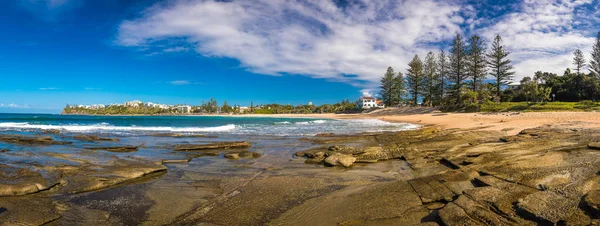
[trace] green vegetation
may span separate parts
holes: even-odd
[[[165,109],[157,107],[149,107],[145,105],[130,106],[118,105],[113,105],[101,108],[97,107],[73,106],[68,105],[63,109],[63,114],[103,115],[168,115],[195,114],[199,115],[206,114],[208,115],[213,114],[301,114],[324,113],[354,113],[358,112],[357,103],[345,100],[335,104],[325,104],[320,106],[308,105],[287,105],[273,104],[259,105],[255,106],[251,101],[251,107],[247,109],[243,109],[238,105],[230,106],[225,100],[222,106],[218,106],[216,100],[212,98],[207,102],[202,101],[202,105],[196,106],[191,106],[190,112],[187,112],[185,107],[172,106]]]
[[[480,112],[506,112],[513,111],[536,112],[559,111],[593,111],[600,110],[600,103],[595,102],[591,101],[583,101],[579,102],[547,102],[539,103],[517,102],[488,102],[481,105]]]
[[[393,90],[393,69],[389,66],[388,71],[382,80],[382,96],[383,100],[400,100],[399,105],[408,105],[435,106],[444,111],[560,111],[571,111],[598,110],[598,104],[594,102],[600,99],[600,35],[600,31],[591,54],[592,58],[589,63],[589,74],[584,72],[588,65],[582,50],[575,50],[573,54],[573,71],[568,67],[562,76],[553,73],[538,71],[532,76],[525,76],[518,85],[510,84],[515,73],[509,55],[502,43],[502,39],[499,35],[494,38],[490,49],[486,51],[486,44],[481,37],[474,35],[465,42],[460,34],[456,35],[450,47],[449,56],[442,50],[436,57],[434,53],[429,52],[423,63],[417,54],[409,64],[405,78],[407,97],[398,99],[392,99],[388,90]]]

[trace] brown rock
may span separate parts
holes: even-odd
[[[93,135],[92,135],[78,134],[80,135],[76,135],[72,138],[79,140],[91,142],[96,141],[120,141],[120,139],[116,138],[104,138]]]
[[[600,218],[600,190],[595,190],[588,192],[585,196],[583,201],[592,214],[595,215],[595,218]]]
[[[334,154],[329,156],[324,160],[328,165],[332,166],[336,166],[340,165],[346,167],[350,167],[356,160],[356,158],[351,156],[351,155],[338,154]]]
[[[238,153],[228,153],[230,154],[225,154],[224,157],[230,159],[239,159],[240,157]]]
[[[600,150],[600,142],[596,142],[588,144],[588,148],[591,149],[596,150]]]
[[[176,145],[175,147],[175,151],[197,151],[215,149],[230,149],[247,148],[251,147],[251,143],[244,141],[239,141],[235,142],[220,142],[204,144],[188,144]]]
[[[3,134],[1,135],[0,136],[0,142],[3,142],[24,145],[54,145],[69,144],[72,142],[58,141],[54,140],[52,137],[48,136],[38,136],[40,137],[30,136],[17,135],[7,134]]]
[[[104,147],[89,147],[85,149],[92,150],[103,150],[111,152],[134,152],[138,150],[138,147],[136,146],[108,146]]]
[[[541,191],[529,195],[518,202],[517,206],[518,210],[539,220],[539,221],[548,223],[555,224],[562,220],[564,221],[576,212],[578,203],[576,200],[571,200],[549,191]]]

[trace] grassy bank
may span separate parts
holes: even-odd
[[[588,101],[582,101],[580,102],[552,102],[538,103],[516,102],[505,102],[497,103],[491,102],[481,105],[479,110],[482,112],[502,112],[513,111],[536,112],[563,111],[595,111],[600,110],[600,103],[596,102]]]

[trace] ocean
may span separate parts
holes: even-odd
[[[398,131],[418,128],[416,125],[405,123],[390,123],[375,119],[356,119],[342,120],[315,118],[292,118],[258,117],[198,116],[93,116],[38,114],[0,114],[0,131],[27,132],[42,130],[60,130],[65,133],[89,133],[113,135],[140,135],[156,133],[212,134],[219,135],[236,135],[240,136],[248,135],[285,136],[311,136],[321,133],[351,134],[353,133],[370,132]]]

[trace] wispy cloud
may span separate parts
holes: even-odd
[[[0,103],[0,108],[29,108],[29,105],[25,104],[24,105],[20,105],[12,103],[8,104]]]
[[[175,47],[171,48],[167,48],[163,50],[164,52],[171,53],[180,52],[184,52],[189,50],[189,48],[183,47]]]
[[[398,71],[403,71],[414,54],[424,55],[429,51],[436,51],[447,46],[456,33],[467,35],[478,34],[490,40],[497,34],[502,34],[511,52],[519,77],[530,75],[538,69],[559,73],[570,65],[568,61],[573,50],[578,47],[587,52],[592,38],[589,32],[579,29],[574,25],[576,21],[585,20],[577,15],[594,15],[593,9],[600,4],[600,0],[549,0],[537,1],[529,0],[507,5],[480,2],[464,4],[469,1],[418,0],[395,1],[391,0],[371,1],[273,1],[265,0],[247,1],[179,0],[155,5],[147,10],[140,18],[125,21],[120,25],[117,41],[120,45],[143,48],[167,41],[174,50],[184,45],[206,57],[228,57],[238,59],[243,66],[252,72],[271,75],[294,74],[343,82],[368,90],[375,90],[387,66],[392,66]],[[493,12],[508,10],[508,14]]]
[[[193,84],[190,81],[186,80],[176,80],[174,81],[170,81],[169,84],[174,85],[188,85]]]
[[[92,91],[97,90],[101,90],[102,88],[87,87],[85,87],[84,90]]]
[[[39,88],[39,90],[45,91],[58,90],[61,88],[49,87],[41,87],[43,88]]]

